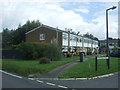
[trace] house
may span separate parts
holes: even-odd
[[[70,32],[68,35],[68,31],[61,30],[57,28],[54,28],[43,24],[39,26],[40,27],[34,28],[34,29],[27,32],[26,35],[26,42],[39,43],[49,44],[56,43],[61,47],[63,53],[64,52],[68,52],[68,44],[70,47],[70,51],[73,52],[77,52],[75,51],[81,52],[85,52],[85,53],[90,49],[92,49],[92,53],[93,52],[97,49],[98,45],[98,41],[87,38],[82,36],[83,35],[78,35],[74,33]]]
[[[110,52],[112,52],[112,50],[115,46],[118,47],[118,39],[109,39],[108,42]],[[105,52],[106,50],[105,46],[106,47],[107,40],[100,40],[100,47],[102,52]]]

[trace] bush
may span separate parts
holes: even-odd
[[[26,43],[22,43],[17,46],[17,50],[21,51],[27,60],[28,59],[36,59],[41,57],[45,57],[50,59],[51,60],[55,61],[56,60],[60,60],[62,56],[62,54],[61,50],[59,46],[54,44],[44,45],[46,44],[35,44],[24,42]]]
[[[53,61],[60,60],[62,56],[62,54],[61,50],[59,46],[54,44],[51,44],[47,46],[44,52],[44,56],[51,59]]]
[[[42,64],[46,64],[50,63],[50,59],[46,58],[47,57],[42,57],[41,59],[40,57],[40,62],[38,63]]]
[[[34,44],[30,43],[22,43],[17,46],[17,50],[21,51],[27,60],[28,59],[36,59],[38,56],[38,54],[35,48]]]
[[[46,56],[44,54],[44,53],[46,49],[47,45],[45,44],[34,44],[35,49],[38,54],[38,58]]]
[[[67,57],[72,57],[72,53],[67,53]]]

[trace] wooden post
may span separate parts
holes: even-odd
[[[95,68],[96,72],[98,68],[97,65],[98,67],[97,59],[97,55],[95,58]]]
[[[82,52],[84,52],[84,37],[82,37]]]
[[[70,31],[68,31],[68,53],[70,53]]]
[[[110,58],[108,57],[107,62],[107,66],[109,70],[110,68]]]

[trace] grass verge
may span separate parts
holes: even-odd
[[[39,60],[22,60],[8,59],[2,60],[2,69],[9,72],[15,73],[20,75],[27,76],[31,74],[41,73],[39,74],[45,73],[57,67],[70,62],[74,61],[79,59],[79,57],[71,57],[69,58],[63,58],[62,60],[58,61],[52,61],[51,63],[47,64],[39,64]]]
[[[120,61],[120,58],[116,58],[112,57],[110,59],[110,67],[109,71],[106,64],[106,60],[99,60],[98,63],[98,71],[95,71],[95,59],[91,59],[76,65],[71,68],[66,72],[58,76],[60,78],[88,78],[98,76],[107,74],[115,72],[119,72],[120,70],[119,68],[118,70],[118,61]]]

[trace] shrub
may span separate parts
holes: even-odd
[[[28,59],[36,59],[38,56],[38,54],[35,48],[34,44],[30,43],[22,43],[17,46],[17,50],[21,51],[27,60]]]
[[[60,60],[62,56],[62,54],[61,50],[59,46],[55,44],[51,44],[47,46],[44,52],[44,56],[51,59],[53,61]]]
[[[42,64],[46,64],[50,63],[50,59],[46,58],[47,57],[42,57],[41,59],[40,57],[40,62],[38,63]]]
[[[72,57],[72,53],[67,53],[67,57]]]
[[[44,57],[44,52],[46,49],[47,45],[43,44],[34,44],[35,49],[38,54],[38,58],[43,57]]]
[[[26,59],[36,59],[41,57],[45,57],[50,59],[54,61],[56,60],[60,60],[62,56],[62,53],[60,47],[58,45],[52,44],[47,45],[45,44],[34,44],[26,42],[24,43],[22,43],[17,46],[17,50],[21,51]]]

